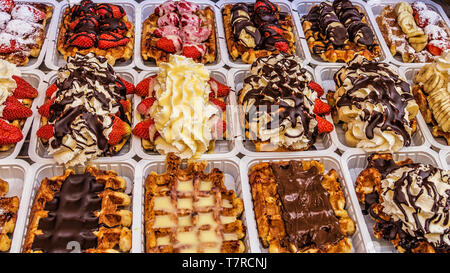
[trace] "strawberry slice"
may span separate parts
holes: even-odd
[[[111,32],[107,32],[109,33],[101,33],[99,37],[98,48],[102,49],[106,49],[113,48],[126,45],[129,41],[130,39],[127,37],[117,33]]]
[[[137,107],[137,110],[140,114],[145,115],[147,114],[149,110],[156,100],[154,97],[148,97],[141,101]]]
[[[211,90],[210,95],[209,93],[210,98],[225,97],[230,93],[231,89],[230,87],[225,85],[221,83],[215,79],[211,77],[210,78],[209,82]]]
[[[214,98],[210,98],[210,102],[218,106],[222,111],[226,111],[226,103],[223,101],[219,99]]]
[[[287,53],[289,50],[289,44],[285,41],[279,41],[281,42],[276,42],[274,45],[279,51]]]
[[[73,46],[84,49],[93,47],[95,45],[97,38],[95,34],[93,33],[84,32],[80,32],[73,35],[72,36],[68,41],[71,46]]]
[[[12,125],[3,120],[0,119],[0,145],[3,145],[14,144],[22,140],[23,139],[23,135],[21,131],[18,127]]]
[[[333,131],[334,125],[329,122],[325,119],[317,115],[316,114],[316,119],[318,123],[318,134],[327,133]]]
[[[38,109],[38,113],[45,117],[49,118],[50,116],[50,107],[54,102],[56,99],[56,97],[54,97],[46,102],[40,107]]]
[[[117,117],[114,117],[114,119],[112,129],[108,136],[108,144],[113,145],[115,145],[119,143],[124,138],[130,135],[131,133],[131,128],[128,124]]]
[[[3,54],[7,54],[16,51],[18,48],[18,44],[16,40],[15,40],[13,36],[7,33],[4,33],[0,34],[0,53]]]
[[[120,87],[123,83],[123,85],[126,89],[126,93],[127,95],[134,94],[135,92],[135,86],[131,83],[125,80],[121,77],[118,77],[120,81],[117,82],[117,83]],[[119,82],[121,81],[122,83]]]
[[[119,19],[126,15],[126,14],[123,8],[119,6],[111,4],[99,4],[96,9],[96,14],[100,16],[102,18],[115,18]]]
[[[151,93],[151,96],[154,96],[153,92],[153,88],[155,83],[154,79],[155,80],[157,75],[153,75],[146,78],[136,85],[136,94],[140,96],[145,97],[149,96]]]
[[[427,46],[428,51],[433,55],[436,56],[440,56],[442,54],[443,50],[443,49],[434,45],[430,43],[428,43]]]
[[[53,137],[54,132],[54,128],[53,125],[49,124],[47,124],[38,129],[38,130],[36,133],[36,135],[40,138],[48,140],[52,137]]]
[[[51,98],[52,96],[57,90],[58,89],[56,83],[52,83],[54,84],[50,85],[46,91],[46,96],[47,98]]]
[[[149,120],[145,120],[137,124],[136,125],[133,130],[133,134],[143,139],[150,140],[150,125],[151,127],[154,123],[153,119],[147,119]]]
[[[316,92],[317,92],[319,98],[320,97],[324,94],[324,91],[322,87],[318,84],[315,82],[311,81],[308,83],[308,87],[312,89]]]
[[[13,96],[17,98],[18,99],[29,99],[36,98],[38,95],[38,91],[30,84],[20,77],[15,75],[11,76],[16,82],[17,86],[15,90],[14,91]]]
[[[14,5],[15,5],[13,0],[0,0],[0,11],[8,13],[11,13],[12,9],[13,11]]]
[[[124,112],[130,112],[131,110],[131,102],[127,100],[122,100],[124,99],[120,100],[120,102],[123,108]]]
[[[174,53],[177,51],[175,46],[172,40],[165,37],[163,37],[159,39],[156,44],[156,47],[170,53]]]
[[[187,57],[188,58],[196,59],[201,58],[203,54],[202,53],[199,49],[199,48],[193,45],[189,46],[188,44],[187,46],[183,46],[183,48],[182,52],[183,56]]]
[[[12,96],[9,96],[6,100],[4,104],[5,108],[3,110],[3,118],[9,121],[13,121],[14,120],[27,118],[31,116],[33,111],[29,108],[25,106],[16,98]]]
[[[318,115],[320,115],[327,114],[331,112],[331,108],[328,104],[317,98],[314,103],[314,107],[313,112]]]

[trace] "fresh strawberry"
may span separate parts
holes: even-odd
[[[436,56],[440,56],[442,54],[443,50],[443,49],[436,46],[430,43],[428,43],[427,46],[428,51],[433,55]]]
[[[18,127],[12,125],[1,119],[0,120],[0,145],[3,145],[14,144],[22,140],[23,139],[23,135],[21,131]]]
[[[331,112],[331,108],[328,104],[317,98],[314,103],[314,107],[313,112],[318,115],[320,115],[327,114]]]
[[[29,108],[25,106],[16,98],[12,96],[9,96],[6,100],[4,104],[5,108],[3,110],[3,118],[9,121],[11,121],[19,119],[23,119],[31,116],[33,111]]]
[[[51,98],[51,97],[57,90],[58,89],[56,83],[52,83],[54,84],[50,85],[46,91],[46,96],[47,98]]]
[[[128,100],[122,100],[124,99],[120,100],[120,102],[123,108],[124,112],[130,112],[131,110],[131,102]]]
[[[133,130],[133,134],[143,139],[149,140],[150,138],[150,125],[151,127],[154,123],[153,119],[149,119],[136,124],[136,125]]]
[[[318,125],[318,132],[319,134],[331,132],[332,131],[334,127],[333,124],[332,124],[325,119],[317,115],[316,114],[316,118]]]
[[[111,32],[107,32],[109,33],[101,33],[99,37],[98,48],[103,49],[116,48],[114,47],[122,46],[126,45],[129,41],[130,39],[127,37],[117,33]]]
[[[137,110],[140,114],[145,115],[147,114],[149,110],[156,100],[156,99],[152,97],[148,97],[141,101],[137,107]]]
[[[113,145],[115,145],[119,143],[124,138],[130,135],[131,133],[131,128],[128,124],[117,117],[114,117],[114,119],[112,129],[108,136],[108,144]]]
[[[123,8],[119,6],[111,4],[99,4],[96,9],[96,14],[103,18],[121,18],[126,15],[126,14]]]
[[[77,17],[74,21],[70,22],[69,27],[70,30],[74,31],[76,27],[80,21],[79,17],[78,19]]]
[[[40,138],[48,140],[52,137],[53,137],[54,132],[54,128],[53,125],[49,124],[47,124],[38,129],[38,130],[36,133],[36,135]]]
[[[11,12],[14,7],[14,1],[12,0],[0,0],[0,11],[8,13],[12,13]]]
[[[71,46],[74,46],[80,48],[90,48],[94,46],[96,42],[97,38],[95,34],[93,33],[82,32],[72,35],[72,37],[68,41]]]
[[[154,80],[156,79],[156,75],[153,75],[146,78],[136,85],[136,94],[143,97],[151,96],[155,95],[153,93],[153,87],[155,82]]]
[[[274,46],[280,51],[285,53],[289,51],[289,44],[285,41],[279,41],[281,42],[276,42]]]
[[[278,25],[271,24],[266,26],[268,27],[266,28],[268,28],[274,31],[280,35],[283,35],[284,31],[282,28],[277,26]]]
[[[183,46],[183,56],[194,59],[201,58],[202,56],[202,51],[201,53],[197,47],[192,45],[193,46]]]
[[[10,34],[6,33],[2,33],[2,35],[0,35],[1,39],[0,46],[0,52],[1,54],[5,54],[13,52],[17,50],[17,46],[18,44],[16,40]],[[3,40],[3,38],[10,38],[12,39],[7,39]]]
[[[17,86],[13,94],[13,96],[17,98],[18,99],[29,99],[36,98],[38,94],[38,91],[30,84],[20,77],[13,75],[13,78],[16,82]]]
[[[224,101],[214,98],[210,98],[210,102],[218,106],[222,111],[226,111],[226,103]]]
[[[126,94],[129,95],[134,94],[135,92],[135,86],[131,83],[125,80],[121,77],[118,78],[122,81],[123,85],[126,89]]]
[[[38,109],[38,113],[44,117],[50,118],[50,107],[54,102],[56,99],[56,97],[55,97],[49,100],[40,107]]]
[[[170,53],[174,53],[176,52],[176,48],[172,40],[165,37],[162,37],[157,41],[156,46],[157,47],[165,51]]]
[[[211,91],[209,95],[211,97],[209,98],[226,97],[230,92],[231,88],[221,83],[215,79],[211,77],[210,78],[209,83]]]
[[[319,98],[320,97],[324,94],[324,91],[320,85],[312,81],[308,83],[308,87],[312,89],[316,92],[317,92]]]

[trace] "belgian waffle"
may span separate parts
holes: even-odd
[[[67,248],[69,242],[74,241],[80,243],[80,250],[84,252],[128,252],[131,247],[131,233],[132,213],[123,207],[129,207],[131,201],[129,196],[124,192],[126,188],[126,180],[114,171],[103,171],[91,166],[86,168],[84,174],[77,174],[71,169],[66,170],[63,175],[44,179],[36,195],[29,219],[28,229],[23,247],[23,252],[31,253],[52,252],[70,252]]]
[[[245,235],[245,227],[239,218],[243,211],[243,203],[233,190],[227,190],[224,185],[224,173],[216,168],[209,173],[204,172],[208,162],[189,162],[186,169],[180,169],[181,159],[170,152],[166,159],[166,172],[162,174],[150,173],[145,182],[145,250],[152,253],[185,252],[204,252],[241,253],[245,251],[245,247],[242,241]]]
[[[324,165],[316,161],[291,161],[287,162],[271,163],[263,162],[252,166],[249,173],[249,179],[259,237],[263,246],[272,253],[289,252],[329,253],[334,252],[350,252],[351,248],[350,236],[355,232],[355,225],[345,209],[346,204],[337,173],[334,169],[324,175]],[[309,186],[305,187],[305,183],[294,183],[293,181],[307,181]],[[312,201],[324,207],[313,207]],[[304,215],[301,217],[292,217],[292,215]],[[298,205],[294,211],[292,207]],[[293,185],[303,185],[303,186],[297,187]]]
[[[260,57],[264,57],[282,52],[287,53],[291,55],[295,54],[296,47],[295,46],[294,26],[291,14],[286,12],[282,12],[279,6],[266,0],[262,1],[258,0],[255,4],[246,4],[242,3],[236,4],[226,4],[222,10],[225,35],[228,51],[233,60],[241,59],[245,63],[250,64]],[[257,22],[259,21],[254,19],[249,19],[252,28],[244,27],[246,29],[240,29],[239,33],[234,33],[233,26],[233,20],[237,24],[240,19],[233,18],[233,12],[242,13],[242,10],[233,10],[234,8],[241,9],[245,9],[248,14],[249,18],[255,18],[255,7],[259,7],[261,13],[272,19],[268,21]],[[255,45],[251,47],[248,42],[246,45],[242,41],[250,37],[253,36]],[[276,46],[276,42],[287,43],[283,49]],[[240,32],[247,31],[246,38],[241,40]],[[249,34],[251,31],[253,35]],[[241,15],[235,15],[238,17]]]
[[[110,65],[114,66],[117,60],[126,61],[132,57],[134,46],[134,25],[129,19],[122,7],[110,4],[96,4],[89,0],[83,0],[80,4],[73,7],[67,7],[64,12],[59,27],[59,32],[57,42],[57,48],[67,61],[68,56],[74,56],[77,52],[84,55],[92,52],[99,56],[106,57]],[[120,15],[115,15],[116,10],[120,10]],[[84,45],[86,39],[89,43]],[[104,10],[108,12],[103,14]]]
[[[9,250],[11,245],[11,240],[9,235],[13,233],[15,226],[17,218],[17,213],[19,206],[19,198],[15,196],[13,197],[3,197],[8,193],[9,189],[9,184],[5,181],[0,179],[0,252],[4,252]]]
[[[368,214],[374,220],[373,233],[376,238],[390,241],[399,252],[425,253],[444,252],[450,253],[448,221],[449,214],[446,208],[449,198],[449,173],[427,164],[414,163],[410,158],[399,161],[394,161],[392,154],[373,154],[368,157],[368,165],[358,176],[355,183],[355,190],[360,203],[364,205],[363,213]]]
[[[358,6],[353,6],[350,1],[344,0],[335,0],[332,4],[328,2],[323,2],[319,5],[313,6],[308,14],[301,18],[302,25],[310,52],[318,56],[323,60],[329,62],[347,62],[353,59],[357,55],[361,55],[370,60],[381,55],[381,49],[373,33],[368,24],[366,16]],[[344,12],[353,12],[350,23],[350,25],[346,25],[349,17]],[[357,25],[358,32],[352,29],[351,23]],[[339,5],[346,5],[341,15]],[[358,38],[366,36],[364,39]]]

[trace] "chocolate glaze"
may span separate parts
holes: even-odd
[[[328,2],[322,2],[319,7],[319,15],[318,19],[319,25],[321,32],[326,34],[327,39],[328,39],[336,46],[343,46],[347,42],[348,38],[347,30],[346,29],[339,20],[330,3]]]
[[[329,193],[322,187],[321,182],[323,177],[314,166],[307,170],[303,170],[301,162],[297,161],[291,161],[286,164],[271,164],[272,170],[278,185],[277,190],[281,200],[282,216],[287,235],[286,241],[293,244],[299,249],[309,247],[322,249],[328,244],[334,244],[341,240],[344,236],[341,231],[338,218],[335,215],[329,200]]]
[[[231,13],[231,22],[233,30],[234,35],[236,40],[240,40],[244,45],[248,47],[248,42],[240,38],[240,35],[242,31],[251,36],[254,41],[255,45],[258,46],[261,44],[262,38],[260,32],[252,21],[249,13],[249,9],[247,4],[242,3],[238,3],[232,6]]]
[[[99,226],[98,219],[93,213],[100,210],[102,200],[97,194],[104,190],[104,185],[96,182],[95,177],[88,173],[83,174],[70,174],[62,184],[60,191],[55,194],[52,200],[47,202],[44,209],[48,212],[48,216],[39,220],[38,230],[42,230],[43,235],[36,235],[32,246],[32,250],[40,250],[50,253],[71,252],[67,248],[68,242],[73,241],[80,243],[81,250],[97,247],[97,238],[93,232],[97,230]]]

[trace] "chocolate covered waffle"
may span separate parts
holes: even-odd
[[[134,45],[134,26],[130,21],[125,11],[121,6],[112,4],[103,4],[95,3],[90,0],[83,0],[80,4],[65,8],[60,24],[57,44],[57,48],[67,61],[69,56],[74,56],[77,52],[84,55],[92,52],[99,56],[106,57],[110,65],[114,65],[118,60],[127,61],[132,57]]]
[[[370,60],[381,55],[381,50],[379,45],[375,38],[374,33],[368,24],[368,20],[359,6],[355,6],[348,0],[335,0],[333,3],[326,1],[312,7],[308,14],[301,18],[302,25],[310,52],[315,55],[319,56],[322,60],[329,62],[347,62],[353,59],[357,55],[361,55]]]
[[[151,172],[145,181],[145,212],[144,216],[145,234],[145,251],[152,253],[187,252],[218,253],[241,253],[246,250],[242,240],[245,236],[246,228],[239,219],[243,211],[243,200],[237,196],[235,191],[226,189],[224,182],[224,173],[216,168],[212,169],[209,174],[204,172],[208,164],[206,161],[189,161],[186,169],[180,168],[181,159],[170,152],[166,159],[166,172],[162,174]]]
[[[427,124],[432,125],[432,136],[445,138],[448,144],[450,144],[450,82],[450,50],[448,50],[439,57],[435,57],[434,61],[430,64],[426,64],[414,77],[414,85],[412,90],[415,99],[418,104],[423,117]]]
[[[405,2],[400,2],[394,5],[386,5],[379,16],[377,16],[376,20],[382,34],[393,56],[400,55],[403,62],[409,63],[413,62],[418,63],[431,62],[434,56],[440,56],[445,49],[450,49],[450,29],[445,23],[441,16],[430,8],[423,2],[417,1],[412,4]]]
[[[0,179],[0,252],[5,252],[10,250],[11,244],[11,239],[10,237],[14,231],[15,226],[17,218],[17,214],[19,207],[19,199],[17,196],[9,197],[5,197],[9,190],[9,186],[8,182]]]
[[[108,171],[100,170],[90,166],[81,174],[77,174],[71,169],[66,170],[63,175],[43,179],[35,198],[29,218],[28,228],[22,251],[26,253],[53,253],[68,252],[72,250],[71,245],[78,244],[78,250],[83,252],[94,253],[128,252],[131,248],[131,234],[132,212],[124,208],[130,206],[131,201],[130,196],[125,193],[127,181],[112,170]]]
[[[0,5],[0,59],[6,60],[19,66],[24,66],[28,64],[30,58],[39,56],[43,44],[45,40],[46,34],[45,28],[49,19],[52,17],[53,10],[53,6],[41,3],[30,3],[16,2],[12,0],[2,1]]]
[[[387,240],[391,242],[399,252],[426,253],[443,252],[450,253],[450,229],[448,204],[450,203],[450,173],[435,167],[429,164],[415,163],[409,158],[402,161],[394,161],[392,154],[374,154],[368,157],[368,165],[358,176],[355,185],[356,194],[360,202],[366,206],[363,212],[375,220],[373,231],[376,238]]]
[[[333,107],[332,114],[335,123],[343,123],[342,127],[345,132],[345,139],[346,145],[363,149],[369,152],[396,151],[411,144],[411,137],[417,128],[417,122],[415,118],[418,112],[419,108],[412,95],[410,86],[390,65],[373,60],[369,61],[362,56],[356,56],[355,58],[336,72],[334,76],[334,81],[336,85],[336,92],[329,91],[327,95],[328,102]]]
[[[217,53],[215,18],[213,8],[208,6],[202,8],[197,4],[183,0],[177,1],[169,0],[158,6],[155,10],[143,23],[141,45],[141,53],[144,60],[153,60],[158,65],[162,62],[168,62],[170,54],[176,54],[191,58],[196,62],[206,64],[215,62]]]
[[[254,4],[244,3],[226,4],[222,10],[225,35],[228,51],[233,60],[241,59],[245,63],[250,64],[260,57],[264,57],[282,52],[291,54],[295,54],[296,46],[295,48],[294,26],[291,14],[286,12],[282,12],[279,6],[267,0],[257,0]]]
[[[134,85],[119,77],[108,63],[106,58],[90,53],[84,56],[78,53],[73,57],[69,56],[67,64],[58,70],[58,79],[47,88],[45,103],[37,109],[41,117],[41,127],[36,133],[43,145],[58,164],[63,164],[67,166],[84,165],[89,161],[101,156],[111,156],[120,152],[131,137],[131,99],[126,96],[134,93]]]
[[[280,53],[257,59],[251,66],[249,75],[244,81],[243,88],[238,91],[238,103],[240,107],[240,121],[245,134],[245,139],[252,141],[255,146],[256,151],[297,151],[308,150],[315,142],[318,135],[332,131],[334,126],[322,117],[330,112],[331,108],[319,98],[323,93],[323,89],[316,83],[312,81],[312,76],[303,66],[297,56]]]
[[[333,169],[324,175],[324,165],[316,161],[300,161],[293,160],[286,162],[269,163],[265,162],[259,163],[251,167],[249,174],[249,180],[259,236],[262,244],[270,253],[287,252],[308,252],[317,253],[350,252],[351,248],[350,236],[355,232],[355,225],[345,209],[346,203],[337,172]]]

